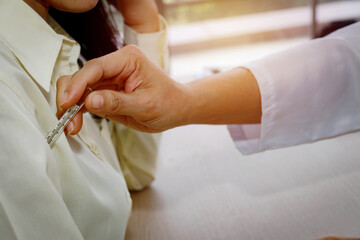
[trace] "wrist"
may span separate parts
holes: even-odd
[[[201,93],[197,86],[199,82],[198,81],[194,81],[186,84],[182,84],[181,87],[181,91],[182,97],[179,102],[180,106],[178,109],[180,110],[175,112],[178,114],[178,119],[180,120],[179,125],[182,125],[197,124],[201,122],[199,118],[200,118],[203,102],[206,101],[205,99],[198,95],[201,95]]]
[[[182,84],[174,81],[174,88],[172,88],[176,90],[170,93],[169,99],[171,99],[168,106],[168,111],[164,114],[169,114],[168,123],[172,125],[170,128],[178,127],[181,126],[191,124],[191,113],[192,105],[191,107],[192,101],[193,96],[191,88],[186,84]]]
[[[187,84],[190,92],[186,100],[188,105],[187,114],[188,118],[186,123],[190,124],[240,124],[257,123],[261,122],[261,103],[260,92],[255,78],[250,71],[241,68],[238,68],[196,80]]]
[[[183,109],[185,113],[184,115],[185,119],[184,120],[185,124],[202,124],[210,120],[208,119],[211,118],[209,105],[212,101],[211,100],[212,91],[206,87],[206,80],[202,79],[197,80],[193,81],[186,84],[186,96],[184,100],[184,105],[187,106]]]

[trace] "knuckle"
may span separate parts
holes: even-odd
[[[85,67],[88,69],[90,69],[94,71],[99,71],[101,68],[101,60],[97,59],[92,59],[88,61],[84,66]]]
[[[96,75],[102,76],[103,74],[103,65],[107,64],[105,62],[104,64],[104,59],[100,58],[96,58],[98,59],[92,59],[87,62],[84,66],[88,72],[89,73]]]
[[[61,76],[57,81],[56,84],[57,88],[59,88],[69,81],[70,77],[69,79],[69,75],[63,75],[65,76]]]
[[[84,66],[91,67],[96,66],[98,64],[98,60],[96,59],[92,59],[88,61],[87,61]]]
[[[109,109],[111,113],[117,113],[121,111],[126,105],[125,101],[121,98],[120,98],[114,93],[112,93],[109,104],[110,108],[111,109]]]
[[[135,45],[128,45],[124,47],[124,51],[126,51],[129,55],[133,55],[138,57],[142,55],[142,51]]]

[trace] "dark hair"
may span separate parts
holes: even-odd
[[[117,50],[122,44],[120,36],[110,11],[106,10],[104,5],[101,0],[100,0],[96,6],[90,11],[82,13],[72,13],[64,12],[51,8],[50,10],[50,14],[65,30],[73,38],[81,45],[81,55],[87,60],[94,58],[99,57]]]

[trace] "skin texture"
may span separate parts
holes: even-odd
[[[239,68],[215,75],[183,85],[173,80],[154,64],[135,46],[126,46],[118,51],[94,60],[89,61],[79,72],[72,76],[63,76],[58,81],[57,103],[59,111],[58,116],[67,108],[78,102],[87,87],[90,87],[97,90],[87,96],[85,103],[85,108],[93,113],[141,131],[150,132],[160,132],[175,127],[188,124],[222,124],[259,123],[261,119],[261,105],[260,94],[256,80],[249,70]],[[76,134],[81,128],[81,113],[73,120],[72,129],[68,129],[69,134]]]

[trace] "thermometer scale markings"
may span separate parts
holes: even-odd
[[[64,130],[65,128],[74,117],[84,105],[85,98],[93,91],[90,87],[87,87],[82,97],[78,103],[74,105],[66,111],[58,121],[57,123],[50,132],[45,138],[50,148],[52,148],[57,139],[58,139]]]
[[[70,121],[81,108],[84,104],[83,102],[80,106],[75,104],[75,105],[70,108],[64,113],[55,126],[46,137],[47,142],[51,148],[52,148],[54,144],[59,137],[62,133],[64,129],[69,123]]]

